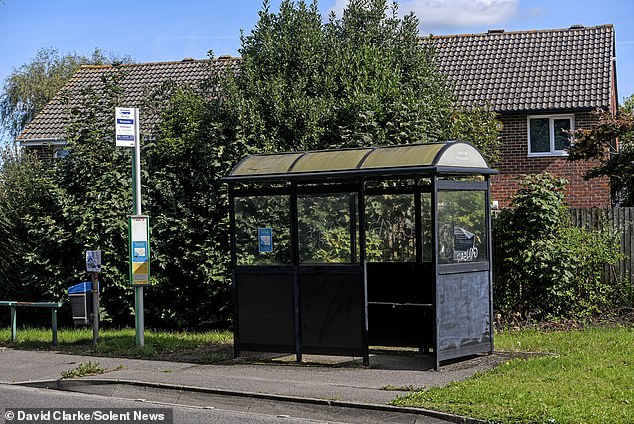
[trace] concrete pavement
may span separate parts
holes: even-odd
[[[371,356],[371,367],[358,366],[360,358],[322,357],[305,355],[304,360],[312,365],[297,364],[282,356],[262,363],[255,357],[240,359],[217,365],[206,365],[178,362],[70,355],[51,351],[32,351],[5,349],[0,352],[0,384],[24,384],[119,397],[148,399],[152,401],[179,404],[193,404],[205,406],[261,409],[265,402],[281,407],[293,405],[293,411],[322,407],[322,415],[303,415],[314,419],[327,417],[340,419],[346,416],[340,411],[347,408],[349,413],[358,418],[362,410],[383,414],[396,414],[401,420],[389,418],[389,422],[465,422],[461,417],[387,406],[388,402],[412,389],[437,387],[468,378],[478,371],[487,370],[506,358],[500,355],[482,356],[444,366],[438,371],[431,370],[429,360],[425,355],[383,353]],[[95,362],[109,371],[104,374],[60,381],[62,373],[88,361]],[[385,422],[385,416],[377,418],[377,422]],[[373,422],[369,419],[351,422]]]

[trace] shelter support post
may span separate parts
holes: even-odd
[[[422,231],[423,233],[422,224],[422,196],[421,192],[420,179],[416,179],[415,188],[414,198],[415,214],[415,245],[416,263],[420,265],[423,263],[423,242]],[[418,350],[421,352],[428,352],[430,348],[421,345]]]
[[[359,231],[359,255],[361,270],[361,280],[363,285],[362,292],[362,338],[363,364],[369,367],[369,346],[368,303],[367,263],[366,254],[366,233],[365,201],[364,180],[359,178],[358,199]]]
[[[293,289],[294,311],[295,352],[297,362],[302,362],[302,346],[300,297],[299,276],[299,239],[298,216],[297,184],[293,182],[291,185],[290,206],[291,222],[291,258],[293,266]]]
[[[237,290],[235,270],[237,263],[236,233],[235,212],[235,193],[233,184],[229,184],[228,191],[230,226],[230,243],[231,257],[230,255],[232,274],[232,289],[233,311],[233,324],[234,358],[238,357],[240,353],[240,343],[238,327],[238,314],[239,310],[238,305]]]
[[[440,365],[439,360],[439,334],[438,311],[438,307],[440,300],[438,282],[438,275],[439,271],[438,264],[438,253],[439,247],[438,234],[439,230],[438,219],[438,177],[434,175],[431,179],[431,201],[432,205],[431,212],[431,218],[433,227],[432,236],[432,243],[433,285],[434,313],[433,336],[434,349],[433,356],[434,369],[438,370]]]
[[[489,354],[493,354],[494,348],[493,301],[493,264],[492,241],[492,227],[490,205],[491,205],[490,196],[490,178],[488,175],[485,178],[486,183],[485,202],[486,206],[485,213],[487,241],[487,257],[489,261],[489,324],[490,346]]]

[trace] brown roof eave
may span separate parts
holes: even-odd
[[[31,146],[54,145],[63,145],[67,144],[67,140],[63,138],[24,138],[26,139],[17,138],[16,141],[22,146]]]
[[[494,112],[499,115],[523,115],[546,114],[557,114],[574,113],[591,112],[597,109],[609,110],[609,106],[598,106],[594,107],[565,108],[535,109],[509,110],[499,110],[493,109]]]

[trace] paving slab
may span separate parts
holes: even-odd
[[[446,422],[446,417],[418,417],[422,414],[386,406],[391,400],[410,391],[442,386],[471,377],[477,372],[488,370],[508,358],[500,354],[478,356],[443,366],[438,372],[431,369],[429,356],[419,354],[376,353],[372,355],[370,367],[362,367],[360,358],[305,356],[302,364],[295,363],[292,357],[281,355],[250,356],[221,364],[207,365],[182,362],[72,355],[53,351],[35,351],[4,349],[0,351],[0,384],[43,384],[40,386],[132,399],[141,398],[169,404],[201,404],[225,409],[238,408],[245,411],[266,410],[275,413],[291,410],[309,417],[308,410],[319,410],[319,417],[333,420],[358,414],[369,414],[363,422],[380,422],[384,420],[407,423]],[[108,370],[103,374],[70,380],[61,380],[62,373],[90,361]],[[464,422],[457,417],[453,422]],[[241,400],[237,402],[235,396],[240,396]]]

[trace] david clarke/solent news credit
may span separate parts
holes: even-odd
[[[85,424],[110,422],[117,423],[152,424],[156,423],[169,424],[173,424],[173,410],[168,408],[114,408],[110,409],[98,408],[7,408],[4,412],[4,416],[6,424],[13,423],[44,423]]]

